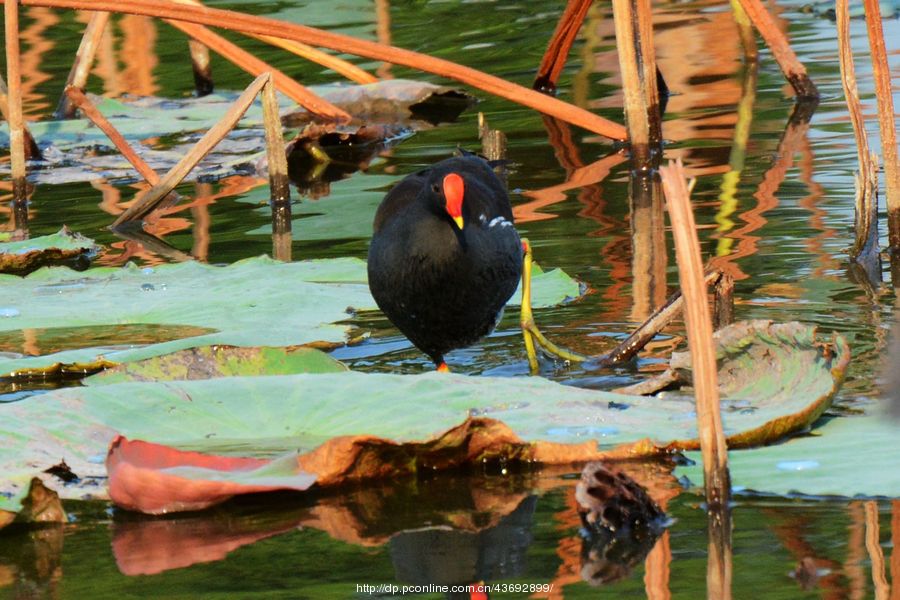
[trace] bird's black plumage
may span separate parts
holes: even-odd
[[[522,270],[522,245],[514,226],[510,202],[503,185],[485,160],[475,155],[466,155],[442,161],[403,179],[386,195],[376,214],[368,261],[369,286],[378,305],[390,320],[420,349],[440,366],[447,351],[470,345],[493,330],[505,305],[516,289]],[[463,228],[459,228],[448,212],[443,185],[445,177],[454,173],[462,178],[464,190],[462,205]]]

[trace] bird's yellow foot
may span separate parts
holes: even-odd
[[[530,371],[533,375],[539,371],[539,365],[537,357],[536,346],[539,346],[547,353],[567,361],[582,362],[588,360],[590,357],[562,348],[551,342],[544,336],[534,322],[531,304],[531,274],[533,259],[531,245],[527,239],[522,239],[522,244],[524,255],[522,274],[522,295],[520,321],[529,364]]]

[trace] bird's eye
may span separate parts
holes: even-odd
[[[440,193],[440,189],[439,185],[435,183],[436,184],[432,184],[431,188],[434,193],[438,194]]]

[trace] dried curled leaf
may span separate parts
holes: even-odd
[[[99,246],[92,240],[71,231],[65,225],[58,233],[20,241],[0,242],[0,274],[26,275],[42,267],[61,265],[68,266],[77,270],[84,270],[89,266],[91,258],[99,251]]]
[[[723,398],[723,411],[727,412],[752,411],[762,417],[760,425],[739,432],[726,428],[727,443],[730,450],[767,444],[807,428],[824,413],[841,384],[850,358],[850,350],[842,336],[834,335],[829,343],[817,340],[816,328],[795,322],[779,323],[763,320],[738,322],[714,332],[720,392]],[[639,384],[642,393],[650,393],[673,384],[691,385],[691,358],[689,352],[673,353],[668,371],[653,379],[656,385]],[[784,410],[801,391],[816,400],[789,412]],[[679,440],[669,443],[673,449],[694,450],[699,448],[699,440]],[[833,377],[819,377],[822,372],[829,372]]]
[[[406,123],[417,120],[433,123],[453,121],[462,112],[476,103],[476,99],[461,89],[410,80],[391,79],[363,85],[335,85],[312,87],[316,92],[333,104],[350,113],[357,119],[382,123]],[[306,122],[310,115],[303,110],[286,115],[283,120],[286,125],[293,126]]]
[[[110,445],[106,460],[106,468],[109,480],[108,486],[110,498],[120,507],[151,514],[198,510],[224,501],[238,494],[290,489],[305,490],[315,482],[315,476],[296,469],[296,461],[291,457],[273,460],[237,457],[227,457],[181,451],[164,446],[117,436]]]

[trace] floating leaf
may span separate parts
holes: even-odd
[[[347,371],[347,367],[320,350],[306,347],[292,347],[286,348],[256,347],[206,346],[197,348],[192,348],[114,367],[85,380],[86,385],[106,385],[131,381],[157,381],[210,379],[216,377],[260,375],[275,375],[305,373],[329,373]]]
[[[60,390],[0,406],[0,471],[10,478],[0,488],[11,497],[0,509],[15,508],[23,486],[37,468],[57,464],[61,458],[86,482],[105,475],[100,462],[116,434],[193,451],[263,457],[299,451],[302,470],[316,474],[319,485],[433,468],[446,468],[489,459],[526,462],[567,463],[610,457],[604,452],[619,447],[613,456],[651,455],[697,445],[692,399],[682,396],[663,400],[573,388],[538,378],[491,378],[432,373],[415,376],[345,372],[258,377],[229,377],[202,381],[140,382]],[[815,375],[801,380],[802,385],[765,396],[722,400],[726,431],[736,440],[746,431],[778,432],[764,424],[789,415],[796,429],[810,426],[809,416],[829,403],[848,357],[846,346],[839,342],[830,347],[829,359],[809,361],[802,353],[782,355],[784,361],[799,360]],[[96,487],[69,485],[60,491],[72,498],[99,492]],[[824,347],[800,331],[802,340]],[[786,378],[785,385],[797,385],[798,379]],[[758,443],[769,443],[775,438],[758,438]]]
[[[834,396],[841,383],[844,371],[849,361],[850,351],[842,337],[834,336],[833,345],[817,343],[816,328],[797,323],[776,323],[764,320],[738,322],[715,332],[716,355],[721,393],[731,399],[731,403],[723,406],[722,411],[760,411],[762,426],[756,429],[748,429],[739,434],[725,430],[731,449],[761,445],[762,440],[779,439],[798,429],[798,423],[812,423],[822,415],[828,406],[824,403],[810,404],[804,414],[778,416],[783,402],[788,401],[794,390],[804,390],[811,395],[823,398]],[[675,371],[675,379],[688,384],[691,380],[691,357],[689,352],[674,353],[670,361],[670,371]],[[832,364],[836,375],[834,379],[821,378],[816,371]],[[677,447],[694,449],[700,447],[685,441],[676,442]]]
[[[197,133],[210,129],[228,109],[238,93],[216,93],[201,97],[177,98],[144,97],[124,100],[91,96],[92,102],[153,169],[160,173],[168,171],[190,147]],[[401,126],[408,133],[391,139],[390,143],[399,143],[413,131],[434,121],[451,120],[474,101],[472,97],[461,91],[422,82],[396,79],[360,86],[330,84],[310,87],[312,92],[340,107],[355,111],[364,111],[367,124],[376,125],[369,116],[383,118],[382,125]],[[60,183],[95,180],[99,177],[135,179],[134,168],[115,151],[111,141],[87,119],[43,120],[29,123],[30,131],[44,150],[44,168],[32,172],[29,179],[38,183]],[[256,100],[237,126],[198,166],[188,177],[224,177],[240,171],[254,170],[257,163],[265,154],[261,104]],[[8,126],[0,121],[0,147],[9,145]],[[281,112],[297,109],[296,105],[281,97]],[[146,140],[163,139],[165,143],[147,147]],[[294,121],[303,119],[302,113],[294,113]]]
[[[40,270],[27,277],[0,276],[0,285],[15,304],[3,308],[11,318],[0,318],[0,332],[45,327],[49,322],[60,328],[133,324],[163,324],[215,330],[198,336],[198,329],[188,329],[190,337],[139,347],[101,347],[74,349],[43,356],[31,357],[0,355],[0,375],[61,365],[95,363],[101,353],[104,360],[119,363],[143,359],[188,348],[211,345],[256,346],[293,346],[320,342],[345,343],[350,326],[338,324],[351,318],[348,311],[377,309],[366,284],[366,266],[363,260],[348,258],[282,263],[261,256],[222,267],[190,262],[147,268],[132,266],[94,269],[81,273],[62,268]],[[578,284],[560,271],[551,271],[534,278],[534,306],[549,306],[579,295]],[[519,302],[518,293],[511,302]]]
[[[63,227],[58,233],[25,240],[0,242],[0,274],[25,275],[45,266],[62,265],[77,267],[82,270],[88,266],[91,258],[100,249],[94,241]]]
[[[453,121],[462,112],[476,103],[476,99],[460,89],[423,82],[399,79],[391,79],[363,85],[340,85],[314,86],[312,89],[330,102],[361,120],[383,123],[407,122],[411,120],[418,120],[434,123]],[[291,126],[309,120],[308,113],[301,111],[284,116],[285,124]]]
[[[729,466],[733,485],[740,489],[781,495],[798,494],[817,496],[867,496],[900,497],[900,447],[897,442],[900,437],[900,423],[890,417],[869,415],[833,418],[813,435],[792,439],[778,445],[746,451],[729,453]],[[678,475],[685,475],[695,483],[702,484],[703,478],[699,455],[690,455],[698,463],[690,467],[679,468]]]
[[[275,460],[214,456],[193,452],[186,452],[140,441],[130,441],[118,435],[112,442],[106,461],[110,494],[121,507],[153,514],[201,509],[224,501],[240,493],[253,493],[288,489],[305,490],[315,483],[317,476],[299,471],[295,457],[288,456]]]

